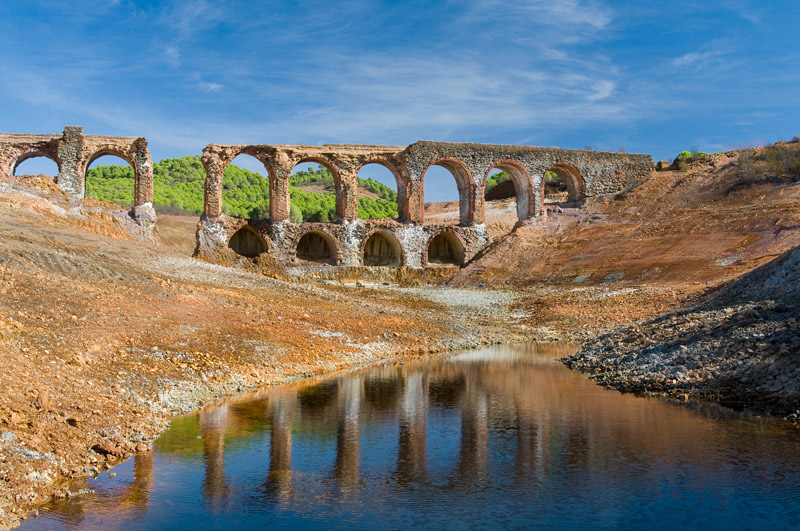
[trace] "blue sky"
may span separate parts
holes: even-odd
[[[57,133],[66,125],[82,125],[87,134],[146,136],[154,160],[199,153],[207,143],[354,143],[406,145],[420,139],[551,146],[649,153],[656,159],[670,159],[685,148],[715,151],[788,139],[800,134],[800,2],[794,0],[764,2],[747,0],[654,2],[574,0],[491,0],[426,2],[226,1],[27,0],[1,2],[0,15],[0,130],[4,132]]]

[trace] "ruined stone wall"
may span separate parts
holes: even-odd
[[[518,205],[527,205],[526,211],[518,211],[521,219],[542,215],[543,181],[545,172],[557,165],[571,166],[574,170],[570,176],[580,182],[571,183],[576,188],[577,200],[587,197],[616,193],[645,181],[653,172],[653,161],[651,155],[614,153],[541,147],[419,141],[409,146],[401,155],[411,180],[421,190],[425,170],[431,165],[437,163],[447,166],[449,160],[456,160],[463,164],[469,172],[469,197],[462,197],[462,219],[475,224],[483,222],[485,184],[489,171],[496,167],[518,175],[514,179]],[[422,192],[416,200],[422,203]]]
[[[123,137],[92,135],[84,135],[81,127],[67,125],[61,135],[32,135],[0,134],[0,179],[10,178],[19,164],[30,157],[45,156],[58,164],[59,171],[55,181],[64,192],[77,197],[83,197],[85,193],[85,177],[88,166],[97,158],[104,155],[115,155],[128,162],[134,170],[135,183],[133,217],[141,222],[152,222],[156,217],[152,206],[153,190],[153,169],[146,140],[141,137]]]
[[[488,244],[488,236],[485,226],[457,227],[442,225],[423,225],[403,223],[393,220],[360,220],[350,223],[309,223],[273,222],[269,220],[250,222],[224,215],[212,220],[204,216],[198,224],[196,255],[212,258],[227,253],[228,243],[238,230],[251,230],[263,238],[266,251],[287,265],[305,265],[304,261],[296,252],[301,238],[308,233],[318,233],[325,236],[333,245],[333,265],[355,267],[364,265],[365,242],[376,231],[398,244],[401,265],[414,268],[428,267],[427,252],[429,243],[436,235],[446,232],[455,236],[463,246],[463,266]]]
[[[221,181],[223,168],[240,153],[249,154],[262,161],[269,174],[271,194],[271,217],[273,221],[286,221],[289,215],[289,179],[294,166],[307,162],[314,162],[325,166],[333,175],[336,187],[336,212],[339,222],[356,221],[358,203],[356,179],[359,170],[364,164],[377,163],[389,168],[397,182],[399,220],[420,223],[424,220],[424,176],[427,169],[434,164],[445,167],[452,173],[458,185],[461,225],[481,225],[484,220],[484,190],[489,170],[499,168],[510,174],[515,186],[519,221],[543,214],[544,173],[551,169],[557,170],[567,182],[572,200],[579,201],[587,197],[616,193],[639,184],[649,177],[653,169],[652,157],[645,155],[601,152],[538,147],[420,141],[407,147],[351,145],[304,146],[300,145],[210,145],[204,149],[203,162],[207,172],[205,215],[211,220],[222,214]]]
[[[380,230],[402,251],[402,264],[416,268],[428,266],[427,252],[433,237],[445,231],[452,236],[444,246],[457,245],[464,262],[468,261],[489,243],[484,224],[484,191],[488,173],[495,167],[511,175],[516,195],[518,219],[522,221],[543,215],[544,173],[553,169],[566,180],[571,200],[579,201],[587,197],[616,193],[639,184],[649,177],[654,167],[650,155],[625,154],[537,147],[419,141],[407,147],[351,145],[304,146],[300,145],[209,145],[204,150],[202,160],[207,173],[205,211],[198,228],[197,254],[211,255],[226,247],[233,234],[248,222],[224,216],[222,209],[222,178],[224,167],[240,154],[252,155],[263,163],[270,180],[270,220],[248,224],[268,245],[270,253],[288,265],[296,265],[302,262],[297,255],[298,245],[304,235],[313,232],[335,249],[329,262],[335,266],[363,266],[365,242],[371,233]],[[293,167],[307,162],[322,164],[332,173],[335,183],[337,223],[289,223],[289,181]],[[368,163],[378,163],[388,168],[396,178],[398,197],[398,220],[358,220],[357,174],[360,168]],[[459,189],[460,223],[458,227],[424,224],[424,175],[431,165],[441,165],[453,174]]]
[[[316,163],[326,167],[333,176],[336,189],[336,214],[339,221],[356,221],[358,212],[357,173],[364,164],[377,163],[385,166],[394,174],[398,187],[398,206],[402,219],[408,196],[407,177],[397,155],[403,148],[394,146],[329,145],[319,146],[289,145],[222,145],[210,144],[203,151],[202,161],[207,174],[205,193],[205,214],[210,220],[222,215],[222,176],[224,169],[237,155],[244,154],[253,156],[264,164],[270,183],[270,216],[273,221],[287,221],[289,217],[289,182],[293,168],[299,164]]]

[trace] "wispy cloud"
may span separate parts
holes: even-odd
[[[718,39],[705,44],[698,49],[687,53],[674,59],[671,64],[676,67],[686,67],[701,68],[707,66],[711,63],[728,55],[731,51],[727,42]]]

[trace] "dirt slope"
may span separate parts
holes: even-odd
[[[548,222],[523,226],[496,242],[491,249],[459,273],[452,281],[454,285],[525,286],[541,281],[579,281],[583,283],[605,282],[610,274],[625,282],[688,285],[717,283],[737,276],[800,244],[800,184],[787,178],[771,176],[767,167],[760,168],[755,176],[741,177],[740,160],[742,151],[712,155],[692,164],[687,171],[655,172],[650,180],[624,196],[591,201],[581,209],[552,207]],[[767,147],[744,151],[747,156]],[[800,144],[788,144],[791,150],[800,150]]]
[[[568,366],[586,372],[602,385],[625,391],[666,394],[685,399],[700,397],[711,398],[736,407],[752,407],[775,414],[791,414],[796,421],[800,412],[800,294],[800,248],[795,248],[705,298],[694,308],[669,314],[638,326],[633,326],[601,337],[584,346],[583,351],[564,359]]]

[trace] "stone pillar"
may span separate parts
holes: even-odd
[[[83,197],[85,185],[85,171],[83,157],[84,141],[81,126],[66,126],[61,138],[58,143],[57,153],[59,168],[59,173],[56,178],[56,182],[63,191],[77,197]]]
[[[153,168],[146,139],[140,137],[133,143],[131,151],[131,156],[135,177],[135,184],[134,207],[153,202]]]
[[[355,221],[358,217],[358,201],[357,178],[357,172],[350,170],[345,171],[340,171],[338,183],[336,183],[336,216],[343,221]]]
[[[201,160],[206,172],[204,207],[204,214],[207,219],[218,219],[222,214],[222,182],[224,166],[217,154],[212,152],[208,147],[205,149]]]
[[[485,208],[484,189],[480,182],[472,182],[466,198],[468,205],[466,212],[462,208],[461,217],[461,223],[468,226],[480,224],[483,224],[485,219]]]
[[[545,186],[543,174],[539,177],[532,173],[533,187],[533,196],[532,203],[533,201],[532,217],[538,217],[543,216],[545,212],[544,207]]]
[[[289,186],[291,174],[294,164],[284,153],[279,152],[274,158],[269,177],[270,197],[270,216],[273,222],[281,222],[288,221],[290,217],[290,188]]]
[[[399,214],[410,222],[415,223],[422,223],[424,220],[424,193],[421,181],[417,180],[410,180],[408,184],[408,192],[406,210],[405,214],[400,210],[400,206],[398,203]]]

